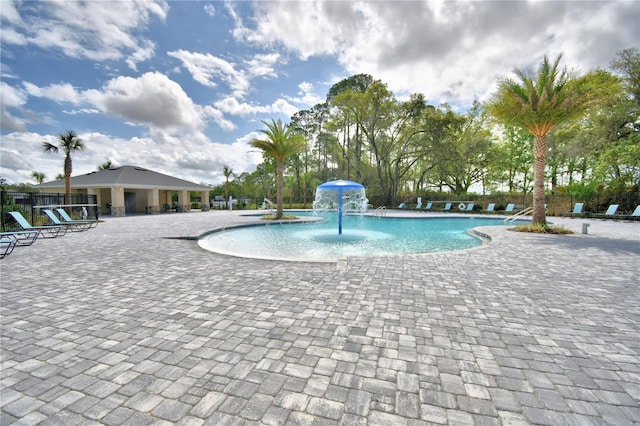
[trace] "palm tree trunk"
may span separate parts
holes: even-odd
[[[277,160],[277,196],[276,194],[277,204],[276,219],[281,219],[283,216],[283,195],[284,179],[283,174],[284,164],[284,160]]]
[[[534,177],[533,200],[533,224],[538,224],[546,227],[545,199],[544,178],[547,148],[547,134],[535,136],[534,152],[535,160]]]
[[[64,167],[65,181],[65,204],[71,204],[71,182],[70,182],[72,170],[72,163],[71,158],[68,153],[65,157]],[[66,208],[68,212],[70,212],[70,208]]]

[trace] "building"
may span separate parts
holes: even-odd
[[[197,192],[201,194],[200,202],[203,211],[209,210],[209,186],[197,184],[140,167],[130,166],[122,166],[71,177],[71,190],[73,194],[92,194],[97,196],[98,207],[103,214],[110,214],[114,216],[121,216],[134,213],[156,213],[171,210],[179,212],[185,212],[191,210],[191,192]],[[62,179],[37,185],[32,188],[46,192],[55,192],[64,193],[66,180]],[[177,196],[177,204],[173,201]]]

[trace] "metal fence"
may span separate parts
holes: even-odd
[[[604,213],[610,204],[619,204],[617,214],[631,214],[640,203],[640,193],[622,193],[616,194],[592,193],[590,194],[547,194],[545,198],[547,206],[547,214],[551,216],[558,216],[572,211],[575,203],[584,203],[583,212],[597,214]],[[422,195],[421,198],[423,206],[431,201],[436,209],[441,208],[445,203],[450,202],[456,207],[460,203],[475,203],[474,210],[485,210],[489,204],[495,204],[495,211],[504,210],[508,204],[515,204],[517,211],[533,206],[533,194],[504,194],[486,195],[470,194],[461,196],[439,193]],[[405,203],[414,208],[418,197],[413,197]]]
[[[85,194],[71,194],[70,199],[66,199],[65,194],[60,194],[28,192],[18,192],[7,190],[1,190],[0,214],[1,226],[2,231],[9,231],[21,228],[8,213],[12,211],[20,212],[33,226],[38,226],[46,224],[49,220],[47,216],[43,213],[43,209],[49,209],[64,208],[71,217],[75,219],[80,219],[82,215],[82,207],[86,209],[88,218],[93,219],[97,219],[99,215],[97,203],[97,195]]]

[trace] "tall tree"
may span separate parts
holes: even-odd
[[[83,142],[74,131],[69,130],[58,135],[59,147],[48,142],[43,142],[43,148],[45,152],[57,153],[60,149],[65,153],[64,167],[65,189],[65,204],[71,204],[71,186],[70,182],[72,170],[72,163],[71,154],[77,152],[84,150],[85,146]]]
[[[233,171],[229,165],[224,165],[223,168],[223,174],[225,177],[225,203],[228,202],[229,196],[229,177],[233,175]]]
[[[279,118],[277,121],[272,119],[270,123],[266,121],[261,121],[267,128],[259,130],[266,137],[263,139],[255,138],[250,143],[251,146],[262,150],[265,156],[273,158],[276,162],[276,192],[277,206],[276,219],[281,219],[283,216],[283,199],[284,177],[284,163],[287,158],[300,152],[304,149],[305,140],[303,135],[296,131],[296,125],[285,126]]]
[[[533,223],[546,226],[544,178],[547,150],[547,140],[549,133],[559,125],[582,117],[599,101],[598,97],[613,84],[610,74],[596,71],[579,78],[566,68],[560,68],[561,55],[559,55],[553,63],[545,56],[538,70],[534,75],[524,70],[516,69],[515,73],[519,81],[506,77],[500,79],[498,89],[487,104],[488,111],[504,124],[511,125],[525,129],[534,135],[534,176]]]

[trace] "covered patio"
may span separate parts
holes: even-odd
[[[153,214],[170,210],[178,212],[190,211],[192,202],[191,197],[191,192],[200,192],[201,211],[209,211],[209,187],[191,182],[136,166],[121,166],[77,176],[71,177],[71,189],[74,194],[92,194],[97,196],[98,206],[102,213],[114,216],[124,216],[128,214],[141,213]],[[64,178],[34,186],[34,188],[48,192],[64,192]]]

